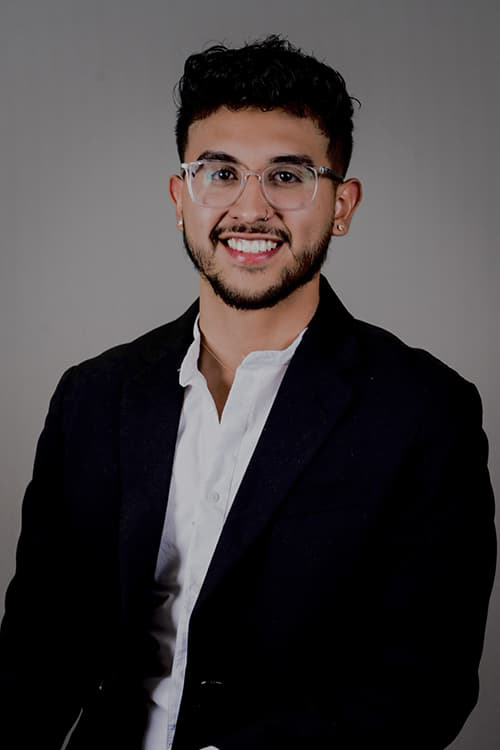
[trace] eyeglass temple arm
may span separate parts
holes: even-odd
[[[344,182],[344,178],[339,175],[328,167],[322,166],[318,168],[318,172],[319,174],[330,178],[336,181],[338,181],[342,183]]]

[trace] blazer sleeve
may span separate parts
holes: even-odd
[[[379,747],[388,750],[444,750],[458,734],[478,699],[478,670],[483,644],[488,605],[494,577],[496,554],[493,496],[487,468],[487,441],[481,426],[482,408],[476,388],[460,379],[460,387],[455,386],[444,399],[430,398],[422,414],[418,437],[385,517],[381,520],[376,542],[373,546],[368,585],[363,591],[365,619],[350,637],[350,667],[331,699],[331,713],[297,713],[267,718],[215,743],[222,750],[269,750],[280,746],[292,750],[358,750]]]
[[[494,500],[487,466],[488,444],[482,425],[482,406],[476,387],[458,377],[446,394],[440,389],[429,396],[423,409],[413,453],[403,474],[381,531],[373,573],[369,636],[362,641],[341,709],[342,727],[348,748],[352,736],[359,745],[379,737],[386,748],[423,748],[437,750],[447,747],[458,734],[477,701],[479,690],[478,670],[483,646],[488,607],[496,566],[496,537],[494,523]]]
[[[42,747],[48,750],[60,748],[65,736],[78,714],[80,703],[77,685],[85,682],[84,675],[74,676],[78,669],[78,636],[74,631],[71,613],[71,602],[75,595],[72,577],[70,547],[65,519],[62,420],[65,398],[72,371],[68,370],[62,378],[51,400],[49,411],[37,447],[32,478],[25,493],[22,512],[22,531],[18,542],[15,574],[7,590],[4,616],[0,630],[0,740],[3,747],[29,748]]]

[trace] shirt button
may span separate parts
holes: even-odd
[[[209,500],[214,503],[217,503],[220,499],[220,494],[216,491],[214,491],[209,494]]]

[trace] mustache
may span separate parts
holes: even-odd
[[[270,235],[278,238],[282,242],[286,242],[290,244],[291,240],[290,234],[284,230],[275,228],[269,227],[267,223],[259,223],[261,224],[245,225],[242,224],[225,227],[215,227],[210,233],[209,238],[214,245],[216,244],[223,233],[230,234],[232,233],[237,234],[249,234]]]

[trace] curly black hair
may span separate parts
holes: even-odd
[[[187,142],[188,128],[195,121],[205,118],[223,106],[235,111],[253,106],[264,111],[279,108],[298,117],[312,117],[329,140],[328,156],[334,168],[344,176],[350,161],[353,143],[353,101],[358,101],[348,95],[343,77],[328,65],[303,52],[281,36],[272,35],[262,39],[233,50],[220,43],[187,58],[183,75],[177,85],[177,112],[176,135],[178,154],[183,162]]]

